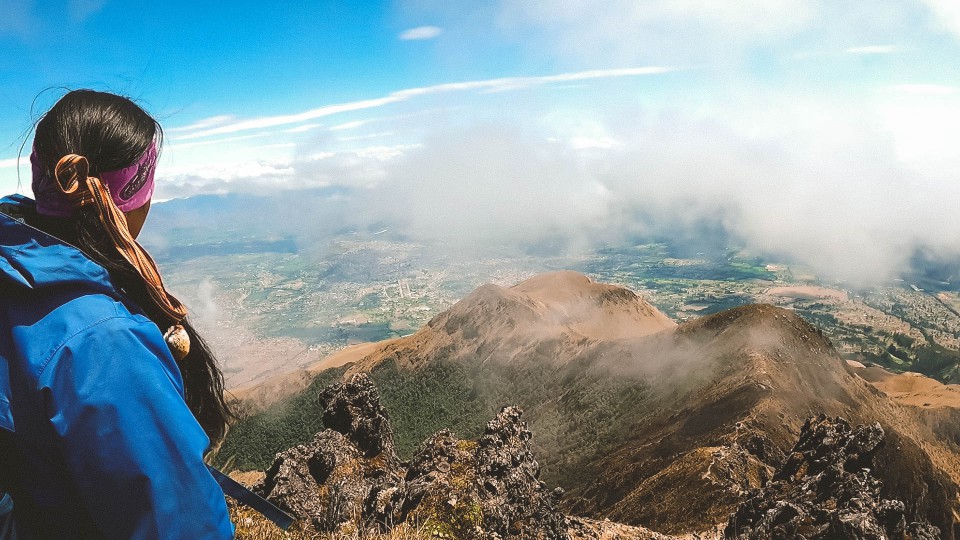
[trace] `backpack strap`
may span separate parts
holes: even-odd
[[[0,430],[5,430],[12,433],[15,432],[15,427],[10,404],[11,396],[9,364],[6,358],[0,352]]]
[[[211,473],[225,494],[232,497],[242,504],[258,512],[282,529],[287,530],[295,519],[267,500],[258,495],[215,468],[207,466]]]
[[[0,491],[0,540],[16,540],[16,536],[13,519],[13,501],[9,494]]]

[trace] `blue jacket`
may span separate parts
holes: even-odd
[[[106,270],[72,247],[3,213],[4,206],[30,211],[34,201],[17,195],[0,200],[0,476],[1,487],[13,494],[14,513],[21,540],[36,538],[231,538],[233,533],[222,491],[201,459],[210,442],[184,402],[182,378],[157,326],[141,314],[114,287]]]

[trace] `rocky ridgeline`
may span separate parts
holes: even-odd
[[[557,507],[563,490],[551,490],[539,480],[540,466],[529,449],[530,432],[517,407],[505,407],[487,425],[484,435],[477,441],[460,440],[447,430],[441,430],[423,442],[409,462],[401,462],[395,453],[392,430],[377,389],[367,374],[354,374],[348,382],[327,386],[319,398],[325,430],[316,435],[313,440],[278,454],[266,476],[254,489],[283,509],[322,532],[348,535],[360,530],[388,530],[401,522],[417,523],[420,529],[435,537],[501,539],[633,538],[638,539],[666,539],[641,528],[565,516]]]
[[[807,420],[801,431],[800,438],[771,481],[759,490],[754,490],[730,517],[724,532],[724,538],[746,540],[778,538],[803,539],[901,539],[932,540],[941,538],[939,529],[927,523],[906,523],[906,506],[902,501],[881,499],[879,495],[881,484],[871,473],[872,459],[883,443],[884,432],[879,424],[852,427],[843,418],[829,418],[822,415]]]
[[[669,539],[643,528],[564,515],[559,509],[562,489],[549,489],[539,478],[540,466],[528,447],[531,434],[517,407],[504,407],[477,441],[460,440],[447,430],[441,430],[423,442],[409,462],[402,462],[396,455],[391,426],[375,385],[366,373],[358,373],[347,382],[329,386],[318,397],[325,429],[308,442],[278,454],[264,478],[253,489],[318,531],[347,536],[359,531],[388,531],[400,523],[411,523],[432,537],[467,539]],[[853,427],[844,419],[821,416],[806,421],[798,441],[769,482],[751,493],[730,517],[722,536],[728,539],[894,539],[931,540],[940,538],[939,529],[927,523],[907,523],[906,505],[902,501],[880,499],[880,483],[871,473],[873,456],[883,444],[884,432],[879,424]],[[692,538],[717,537],[710,533]],[[715,526],[704,522],[703,531]]]

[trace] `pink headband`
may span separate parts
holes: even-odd
[[[120,170],[104,172],[97,175],[107,188],[112,200],[123,213],[142,207],[151,197],[154,191],[154,179],[157,156],[156,142],[152,143],[137,162]],[[43,173],[35,148],[30,157],[33,177],[32,187],[36,201],[37,212],[43,215],[55,217],[70,217],[76,213],[76,209],[61,191],[52,183],[56,181]]]

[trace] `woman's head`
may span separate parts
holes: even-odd
[[[88,158],[91,173],[95,175],[104,172],[122,169],[136,162],[161,134],[159,124],[139,106],[127,98],[113,94],[89,90],[75,90],[64,95],[42,118],[37,125],[34,147],[48,173],[52,176],[53,168],[61,157],[70,154],[77,154]]]
[[[86,168],[85,173],[100,178],[117,207],[126,214],[145,207],[153,192],[153,178],[157,157],[157,144],[162,132],[157,122],[140,107],[127,98],[113,94],[88,90],[76,90],[68,93],[55,104],[38,123],[31,158],[33,169],[33,190],[36,197],[38,212],[51,217],[73,217],[77,210],[63,191],[71,186],[62,185],[65,179],[58,178],[56,168],[62,157],[73,154],[84,157]],[[131,232],[136,236],[143,219],[135,219],[138,223],[131,223]],[[142,211],[132,215],[141,218]]]

